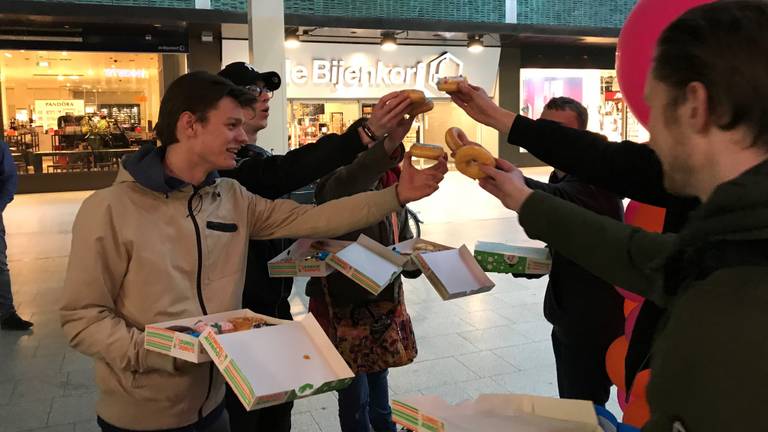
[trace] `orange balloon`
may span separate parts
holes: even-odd
[[[645,399],[632,399],[624,411],[623,419],[623,423],[628,424],[637,428],[642,428],[650,418],[650,409]]]
[[[640,372],[636,375],[632,385],[631,392],[631,399],[638,399],[647,400],[647,386],[650,379],[651,373],[651,369],[645,369]]]
[[[624,303],[624,316],[627,317],[632,310],[640,304],[636,303],[629,300],[625,300]]]
[[[628,345],[626,337],[622,336],[614,341],[609,347],[606,354],[606,371],[613,384],[617,386],[619,389],[626,390],[625,379],[625,358],[627,353]]]
[[[629,225],[635,226],[651,232],[661,232],[664,224],[666,209],[645,204],[635,201],[630,201],[625,212],[625,222]]]

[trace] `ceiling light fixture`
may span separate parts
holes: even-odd
[[[482,35],[469,35],[467,46],[469,51],[473,53],[477,53],[481,52],[484,48],[484,44],[482,39]]]
[[[11,58],[14,56],[10,53],[6,52],[5,54],[4,52],[5,57],[10,58]]]
[[[38,61],[37,64],[38,67],[49,67],[49,62],[47,61]]]
[[[285,47],[289,49],[294,49],[300,46],[301,41],[300,40],[299,32],[298,28],[287,31],[285,37]]]
[[[393,51],[397,49],[397,39],[394,33],[390,32],[383,32],[381,40],[381,49],[388,51]]]

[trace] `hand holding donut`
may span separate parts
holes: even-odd
[[[486,174],[486,177],[480,179],[479,183],[482,188],[499,199],[504,206],[509,209],[515,211],[519,211],[525,201],[533,191],[525,184],[525,179],[521,171],[515,166],[506,160],[498,159],[495,167],[485,166],[478,167]]]
[[[469,140],[465,133],[460,129],[456,127],[452,127],[447,130],[445,136],[446,144],[451,148],[455,163],[456,168],[462,173],[467,176],[474,179],[479,179],[487,176],[480,168],[481,165],[492,166],[496,163],[493,155],[480,145]]]
[[[401,173],[397,188],[398,199],[403,206],[410,202],[415,201],[430,195],[436,191],[439,187],[439,183],[443,180],[444,176],[447,171],[447,164],[445,156],[439,159],[437,163],[425,169],[421,170],[414,167],[411,161],[411,153],[407,152],[404,156]]]
[[[399,91],[395,91],[382,96],[374,106],[372,114],[368,121],[368,125],[377,137],[383,137],[391,132],[399,123],[412,107],[411,99],[405,94]]]
[[[451,98],[454,103],[461,108],[473,119],[485,125],[492,127],[501,133],[507,136],[517,114],[503,109],[494,103],[483,88],[463,82],[458,84],[458,90],[450,93]]]

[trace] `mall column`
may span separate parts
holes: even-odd
[[[248,10],[250,62],[258,71],[275,71],[285,78],[285,54],[284,39],[285,35],[284,24],[284,7],[283,0],[250,0]],[[286,115],[287,106],[286,99],[287,84],[274,92],[270,105],[270,127],[259,132],[259,145],[264,148],[276,154],[285,154],[288,150],[287,120]]]

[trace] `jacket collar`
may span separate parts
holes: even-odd
[[[165,156],[166,147],[156,147],[149,145],[143,147],[134,154],[126,155],[122,160],[121,168],[114,183],[131,182],[135,182],[150,190],[167,195],[172,192],[184,189],[189,185],[183,181],[167,174],[163,165],[163,160]],[[218,173],[214,171],[208,174],[206,178],[201,184],[196,186],[197,190],[208,186],[213,185],[218,177]]]
[[[748,170],[738,177],[720,185],[716,188],[711,197],[690,215],[688,222],[680,234],[681,246],[716,240],[745,240],[768,239],[768,159]]]

